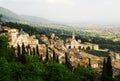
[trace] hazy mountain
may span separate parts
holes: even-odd
[[[9,21],[14,22],[25,23],[29,24],[30,22],[30,24],[34,23],[41,24],[52,24],[56,22],[54,22],[44,18],[32,16],[23,15],[19,15],[5,8],[1,7],[0,8],[0,14],[2,14],[2,16],[3,14],[2,21]]]
[[[27,19],[25,20],[32,22],[41,24],[39,23],[43,24],[47,24],[45,23],[49,24],[56,23],[54,22],[44,18],[34,16],[22,15],[20,16],[25,19]]]
[[[2,16],[2,21],[8,21],[17,22],[24,21],[24,19],[21,19],[23,18],[13,12],[9,10],[2,7],[0,7],[0,14],[2,14],[3,18]]]

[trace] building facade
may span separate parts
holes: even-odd
[[[33,36],[28,36],[30,35],[26,33],[21,29],[20,31],[16,29],[12,29],[8,30],[8,31],[10,38],[11,42],[10,40],[10,45],[14,46],[12,47],[17,47],[18,44],[21,46],[23,42],[25,46],[29,45],[33,47],[34,47],[39,44],[38,39],[37,39]]]

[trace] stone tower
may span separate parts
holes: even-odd
[[[17,29],[10,29],[8,32],[11,38],[11,41],[15,43],[16,39],[17,39],[18,31]]]
[[[73,31],[72,35],[72,39],[75,39],[75,33]]]
[[[55,34],[53,33],[52,32],[51,39],[54,39],[55,38]]]

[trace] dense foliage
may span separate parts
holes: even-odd
[[[7,58],[8,56],[9,50],[10,52],[8,45],[10,44],[8,43],[9,39],[8,36],[1,35],[0,38],[0,54],[1,52],[0,57],[2,57],[3,56]]]
[[[93,55],[97,56],[101,57],[99,56],[108,57],[109,55],[109,53],[107,52],[94,50],[85,50],[85,52],[86,52]]]
[[[103,67],[101,78],[101,81],[114,81],[113,77],[112,79],[113,75],[113,68],[111,62],[111,58],[110,55],[107,59],[107,63],[105,59],[104,58]]]

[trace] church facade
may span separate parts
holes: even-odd
[[[99,46],[97,44],[85,43],[81,43],[81,40],[76,40],[75,35],[73,32],[72,36],[73,37],[66,40],[66,44],[65,45],[67,49],[77,48],[78,49],[84,49],[84,50],[88,49],[95,50],[99,50]]]

